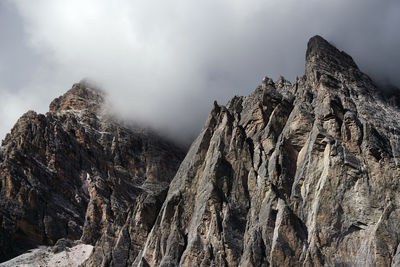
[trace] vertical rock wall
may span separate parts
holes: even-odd
[[[249,96],[233,98],[226,107],[215,104],[203,130],[192,146],[171,184],[167,197],[143,250],[137,258],[135,264],[141,266],[320,266],[387,266],[399,264],[400,220],[400,204],[399,181],[400,174],[399,155],[400,111],[383,100],[373,81],[360,71],[350,56],[338,50],[322,38],[317,36],[309,40],[306,58],[306,74],[291,83],[282,78],[275,82],[268,78]]]

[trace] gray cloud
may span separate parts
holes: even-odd
[[[197,134],[202,126],[214,99],[224,103],[235,94],[248,94],[257,86],[265,75],[275,78],[282,75],[291,80],[304,73],[304,57],[307,39],[318,33],[353,56],[360,67],[375,78],[389,80],[394,84],[400,85],[398,71],[400,67],[400,38],[397,33],[400,22],[400,2],[376,0],[339,0],[321,1],[275,0],[265,1],[255,0],[155,1],[108,1],[104,0],[70,1],[45,0],[31,1],[17,0],[0,3],[0,34],[9,41],[0,43],[0,136],[4,136],[18,117],[28,109],[45,112],[50,101],[68,89],[75,82],[85,77],[95,80],[105,88],[118,112],[124,117],[147,123],[154,127],[163,129],[178,139],[187,141]]]

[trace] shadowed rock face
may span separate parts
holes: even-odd
[[[306,56],[306,74],[292,83],[282,78],[275,82],[268,78],[251,94],[245,97],[235,97],[225,106],[215,104],[202,131],[191,147],[170,185],[168,194],[143,249],[132,266],[325,266],[397,266],[400,262],[400,195],[399,191],[400,163],[400,110],[384,101],[371,79],[360,71],[350,56],[332,46],[320,36],[310,38]]]
[[[166,195],[169,183],[174,175],[184,155],[181,149],[150,132],[124,125],[107,115],[103,106],[104,96],[102,92],[91,88],[85,83],[76,84],[67,93],[50,103],[50,112],[44,115],[29,111],[20,118],[3,142],[0,151],[0,180],[1,184],[0,199],[0,259],[4,260],[20,253],[28,248],[39,244],[54,245],[59,238],[80,239],[85,243],[95,245],[94,251],[90,259],[94,266],[99,266],[102,262],[118,266],[122,257],[125,264],[129,262],[129,257],[133,258],[142,247],[144,239],[151,228]]]
[[[13,256],[29,245],[41,244],[54,245],[53,252],[62,250],[68,244],[87,243],[95,247],[83,266],[378,266],[400,266],[400,139],[400,114],[397,95],[382,94],[368,76],[362,73],[349,55],[335,48],[319,35],[309,40],[306,56],[305,75],[292,83],[281,77],[275,82],[267,76],[250,96],[232,98],[225,107],[215,103],[203,129],[181,164],[182,152],[172,144],[148,132],[124,125],[109,116],[103,106],[104,94],[83,83],[74,85],[72,89],[51,103],[49,113],[41,115],[31,111],[22,116],[3,142],[0,152],[0,179],[1,183],[0,206],[0,251],[3,259]],[[9,264],[26,259],[40,262],[40,251],[17,258]],[[78,243],[67,240],[81,239]]]

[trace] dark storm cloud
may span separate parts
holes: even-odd
[[[265,75],[275,78],[282,75],[291,80],[304,73],[304,56],[307,40],[318,33],[353,56],[361,69],[378,79],[390,80],[393,84],[400,84],[398,72],[400,65],[398,26],[400,22],[400,3],[396,1],[363,0],[301,1],[297,0],[281,1],[236,0],[230,1],[185,1],[181,0],[163,1],[104,1],[60,1],[52,0],[22,1],[8,1],[1,5],[1,12],[9,15],[1,19],[1,33],[11,40],[8,44],[1,44],[1,77],[10,77],[0,81],[1,100],[12,111],[6,116],[2,107],[0,115],[2,136],[9,129],[21,112],[31,107],[41,112],[46,111],[49,102],[83,77],[88,77],[98,82],[107,90],[114,105],[122,116],[165,129],[178,139],[189,139],[198,133],[211,107],[212,99],[224,103],[235,94],[248,94],[257,86]],[[12,61],[16,67],[10,68],[4,67]],[[12,54],[15,60],[2,56]]]

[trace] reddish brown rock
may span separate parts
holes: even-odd
[[[30,247],[40,244],[51,245],[61,238],[78,239],[95,246],[95,256],[98,242],[104,244],[102,236],[107,236],[109,244],[117,244],[120,228],[129,223],[128,218],[139,216],[145,217],[132,231],[132,235],[146,236],[161,206],[169,184],[184,154],[180,148],[148,131],[124,125],[106,114],[103,107],[104,97],[103,92],[91,88],[85,83],[80,83],[50,104],[50,112],[44,115],[29,111],[21,117],[2,143],[1,151],[0,172],[1,189],[0,196],[1,220],[0,239],[0,255],[3,260],[19,253]],[[134,254],[143,244],[139,242],[135,245],[128,245],[126,254]],[[112,253],[111,247],[108,253]]]

